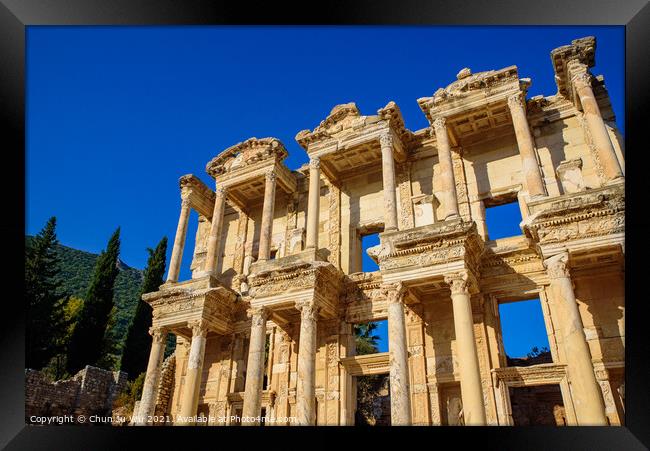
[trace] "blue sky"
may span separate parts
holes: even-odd
[[[131,266],[143,269],[147,258],[146,247],[153,247],[164,234],[173,242],[179,211],[178,177],[191,172],[213,187],[204,169],[207,161],[224,149],[251,136],[280,138],[290,153],[287,164],[293,170],[308,160],[293,138],[300,130],[317,126],[336,104],[355,101],[363,114],[373,114],[392,99],[401,107],[407,127],[415,131],[428,125],[415,100],[451,83],[461,68],[469,67],[475,72],[517,64],[521,76],[533,79],[528,96],[556,93],[549,51],[578,37],[593,35],[597,38],[595,74],[604,74],[619,126],[624,133],[624,27],[372,27],[27,27],[26,234],[38,233],[50,215],[58,216],[58,237],[63,244],[96,253],[102,250],[115,227],[122,226],[122,259]],[[180,278],[188,278],[197,215],[193,215]]]

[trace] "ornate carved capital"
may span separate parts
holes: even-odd
[[[275,169],[268,170],[265,174],[266,181],[271,182],[275,182],[276,178],[276,173]]]
[[[445,275],[444,278],[445,281],[450,287],[452,295],[459,294],[464,294],[469,295],[470,284],[471,284],[469,276],[466,271],[461,271],[461,272]]]
[[[316,157],[312,158],[311,157],[309,164],[310,169],[320,169],[320,158]]]
[[[591,83],[592,77],[589,73],[585,72],[583,72],[576,75],[572,78],[572,83],[574,84],[575,88],[579,90],[584,88],[591,87]]]
[[[394,283],[388,283],[382,285],[382,291],[386,291],[385,292],[386,297],[389,304],[398,303],[403,303],[404,297],[408,290],[401,281]]]
[[[308,301],[302,301],[296,303],[296,307],[301,313],[301,321],[316,321],[318,317],[318,313],[320,309],[312,299]]]
[[[439,117],[434,120],[432,124],[434,128],[435,131],[438,132],[446,131],[446,118],[442,117]]]
[[[521,92],[519,92],[510,96],[509,95],[507,102],[508,102],[508,106],[512,112],[515,108],[519,109],[523,109],[524,106],[523,101],[523,97]]]
[[[197,320],[188,321],[187,325],[192,331],[192,337],[196,337],[200,336],[206,338],[208,330],[208,326],[207,321],[201,319]]]
[[[165,328],[159,327],[153,328],[155,327],[150,327],[149,329],[149,333],[152,337],[152,342],[155,343],[160,344],[164,342],[167,336],[167,331]]]
[[[389,133],[385,133],[380,136],[380,144],[382,148],[385,147],[393,147],[393,136]]]
[[[551,279],[562,278],[570,278],[570,274],[568,266],[569,255],[566,251],[562,253],[554,256],[543,261],[544,265],[547,270],[548,277]]]
[[[267,320],[270,313],[269,309],[265,307],[256,307],[247,309],[247,315],[252,321],[251,326],[264,326]]]
[[[217,198],[223,198],[227,196],[227,194],[228,188],[224,186],[218,186],[215,191],[215,194]]]

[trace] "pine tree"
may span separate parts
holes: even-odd
[[[147,265],[144,271],[144,277],[137,304],[135,314],[129,326],[121,360],[121,371],[127,372],[131,381],[146,370],[152,339],[148,331],[152,324],[152,309],[147,303],[141,300],[141,294],[156,291],[163,282],[166,265],[167,237],[163,237],[154,250],[148,248],[149,257]]]
[[[120,228],[118,227],[109,240],[106,250],[102,252],[98,258],[94,268],[94,272],[68,346],[67,367],[69,373],[73,374],[87,365],[95,365],[102,357],[102,353],[105,348],[104,337],[113,307],[114,284],[119,271],[117,264],[120,248]]]
[[[55,249],[58,243],[55,231],[56,225],[56,217],[51,217],[39,234],[26,243],[25,254],[25,295],[26,317],[26,368],[42,369],[60,348],[60,338],[65,332],[63,312],[63,304],[65,297],[59,291],[60,286],[59,271],[59,260]]]

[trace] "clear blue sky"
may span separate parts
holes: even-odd
[[[49,216],[57,215],[59,240],[66,245],[96,253],[102,250],[115,227],[122,226],[122,258],[130,267],[143,268],[147,261],[146,247],[153,247],[164,234],[173,241],[179,210],[178,177],[192,172],[213,187],[204,169],[206,162],[222,150],[249,137],[277,136],[291,152],[286,164],[293,170],[308,160],[293,138],[299,130],[315,127],[336,104],[355,101],[363,114],[373,114],[392,99],[401,107],[407,127],[415,131],[428,125],[415,100],[451,83],[460,69],[469,66],[474,72],[517,65],[521,76],[533,79],[528,96],[556,93],[549,51],[578,37],[593,35],[597,38],[595,74],[604,74],[619,126],[624,133],[624,27],[125,27],[27,27],[27,78],[26,233],[37,234]],[[188,278],[196,215],[190,227],[181,278]]]

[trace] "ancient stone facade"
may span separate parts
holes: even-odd
[[[226,149],[207,164],[207,173],[216,181],[214,191],[192,175],[181,177],[181,210],[167,283],[142,298],[153,307],[153,342],[137,424],[149,424],[148,415],[165,411],[167,424],[354,425],[356,380],[359,375],[388,374],[392,425],[514,425],[511,393],[522,387],[558,386],[527,391],[517,399],[515,418],[528,410],[520,402],[537,398],[546,404],[562,402],[554,417],[557,425],[622,425],[624,408],[624,161],[622,144],[602,77],[589,73],[594,64],[595,39],[587,36],[550,52],[558,93],[525,99],[531,79],[521,78],[517,66],[477,73],[465,67],[451,84],[417,100],[431,126],[414,132],[406,128],[398,106],[392,101],[372,115],[362,115],[354,103],[339,105],[314,129],[300,131],[295,138],[308,155],[311,162],[292,172],[282,163],[288,153],[278,138],[250,139]],[[553,362],[520,367],[506,365],[498,304],[540,298]],[[516,201],[522,214],[521,235],[490,240],[485,208]],[[356,356],[353,324],[388,319],[389,352]],[[191,208],[200,214],[190,280],[178,281]],[[177,335],[173,378],[167,376],[165,404],[157,404],[166,334]],[[381,269],[363,273],[361,237],[377,232],[381,243],[367,251]]]
[[[92,414],[104,417],[111,416],[113,402],[117,396],[125,389],[127,381],[127,374],[120,371],[113,372],[91,366],[87,366],[69,379],[58,381],[50,381],[46,375],[39,371],[31,369],[25,370],[25,413],[26,423],[34,423],[29,419],[33,416],[42,416],[53,417],[71,415],[75,418],[82,414],[87,420]]]

